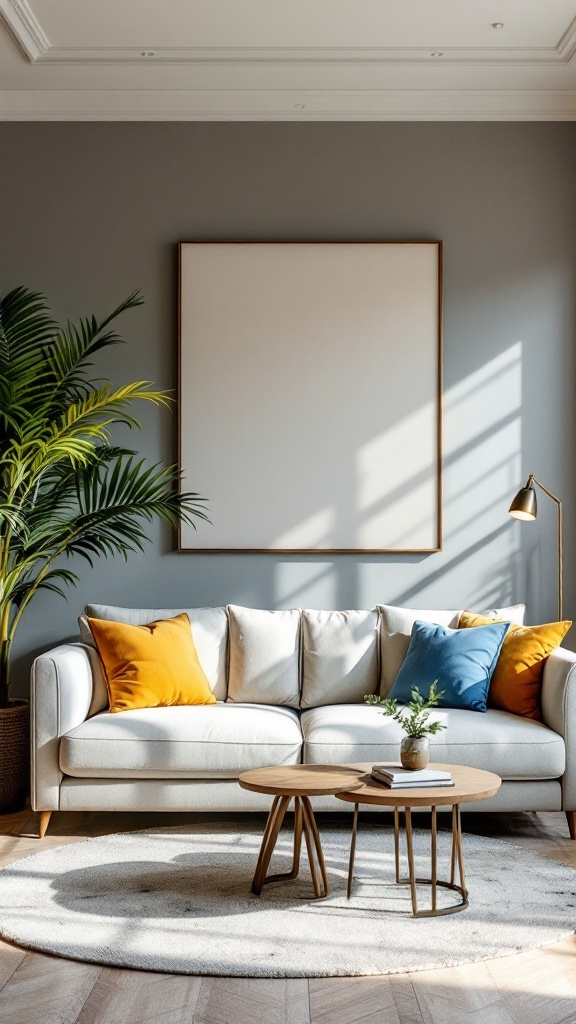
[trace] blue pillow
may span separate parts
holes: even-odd
[[[438,707],[463,709],[485,712],[490,682],[509,624],[504,622],[480,626],[473,629],[458,630],[432,623],[415,620],[408,649],[389,696],[403,703],[410,702],[412,689],[417,688],[426,697],[431,684],[438,679],[437,689],[444,692],[439,702]]]

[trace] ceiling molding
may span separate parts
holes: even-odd
[[[567,64],[572,58],[576,52],[576,17],[575,17],[558,43],[556,49],[562,59],[564,64]]]
[[[466,48],[446,47],[441,49],[442,57],[431,56],[441,48],[427,47],[229,47],[148,47],[146,52],[154,53],[154,57],[145,57],[141,47],[50,47],[37,58],[38,63],[53,65],[71,64],[86,65],[166,64],[199,66],[208,65],[252,66],[257,65],[379,65],[467,64],[480,65],[563,65],[568,63],[576,48],[576,18],[556,47],[514,48]]]
[[[29,6],[26,0],[0,0],[0,18],[5,24],[27,58],[32,62],[38,61],[51,49],[51,45],[39,22]]]
[[[70,74],[34,71],[30,84],[44,83],[45,88],[0,91],[0,120],[93,121],[277,120],[281,121],[348,120],[488,121],[493,120],[576,121],[576,95],[573,72],[576,68],[576,17],[572,20],[555,46],[527,47],[442,47],[438,40],[429,47],[184,47],[155,47],[150,39],[146,48],[154,57],[143,56],[144,47],[52,46],[26,0],[0,0],[0,22],[5,24],[29,62],[39,68],[68,65]],[[74,67],[114,66],[132,69],[157,64],[201,69],[184,77],[188,86],[193,78],[196,88],[134,88],[135,79],[145,86],[164,77],[130,72],[131,89],[68,88],[50,89],[48,82],[87,81]],[[450,87],[457,79],[463,88],[425,89],[423,83],[439,82],[435,69],[449,66],[460,69],[439,78]],[[529,86],[523,90],[503,87],[496,89],[466,88],[467,83],[491,85],[496,82]],[[383,76],[367,69],[403,66],[411,71]],[[418,88],[378,88],[384,76],[388,82],[409,83]],[[295,69],[293,73],[249,72],[257,67]],[[485,72],[466,75],[465,68],[485,68]],[[354,79],[368,88],[346,88]],[[517,70],[529,67],[539,69],[532,75]],[[253,87],[234,90],[232,81]],[[91,75],[92,83],[110,76]],[[349,68],[359,69],[358,74],[345,73]],[[541,88],[529,88],[531,78]],[[299,87],[307,79],[313,88]],[[126,81],[126,76],[117,75],[116,82]],[[172,83],[183,76],[172,76]]]
[[[156,47],[151,43],[146,49],[154,57],[143,57],[143,47],[94,47],[52,46],[26,0],[0,0],[0,15],[29,61],[49,65],[126,65],[146,63],[201,66],[208,65],[252,66],[257,65],[395,65],[399,64],[418,65],[433,63],[487,65],[566,65],[576,53],[576,16],[572,21],[555,47],[515,48],[490,47],[464,48],[435,46],[421,47]],[[442,57],[432,57],[440,50]]]
[[[324,121],[328,120],[413,121],[576,121],[576,91],[409,90],[321,90],[301,92],[294,90],[214,90],[35,90],[0,92],[0,121],[271,121]]]

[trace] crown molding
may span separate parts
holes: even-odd
[[[431,63],[479,65],[563,65],[568,63],[576,48],[576,18],[557,46],[529,48],[442,48],[442,58],[433,58],[434,47],[395,48],[391,47],[251,47],[147,47],[154,57],[143,57],[141,47],[50,47],[37,58],[39,63],[53,65],[120,65],[143,64],[256,66],[271,65],[324,66],[361,65],[427,65]]]
[[[48,90],[0,91],[0,120],[95,121],[276,120],[280,121],[351,120],[487,121],[496,120],[576,121],[576,92],[565,90],[455,90],[407,89],[401,90],[339,89],[214,89],[186,90]],[[331,47],[271,48],[221,47],[153,48],[155,58],[144,58],[139,47],[53,47],[26,0],[0,0],[0,21],[5,24],[30,62],[39,65],[141,65],[145,63],[215,67],[300,66],[325,68],[409,65],[541,66],[545,65],[566,66],[576,55],[576,17],[572,21],[555,47],[529,48],[444,48],[442,58],[432,58],[433,48]]]
[[[441,58],[433,58],[432,54],[438,47],[308,47],[154,47],[153,43],[147,49],[155,54],[153,58],[142,57],[142,47],[96,47],[52,46],[43,29],[26,0],[0,0],[0,17],[30,62],[54,65],[117,65],[138,64],[149,61],[155,64],[241,66],[283,65],[332,66],[347,65],[428,65],[432,59],[445,64],[490,65],[566,65],[576,53],[576,16],[554,47],[518,48],[487,47],[469,48],[443,47]]]
[[[348,121],[576,121],[576,91],[407,90],[316,90],[301,92],[294,90],[33,90],[0,92],[0,121]]]
[[[44,57],[46,53],[50,51],[51,45],[45,33],[26,0],[0,0],[0,17],[27,58],[32,62],[38,61]]]

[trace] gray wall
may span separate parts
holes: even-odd
[[[484,606],[523,599],[528,603],[528,622],[556,618],[554,508],[543,496],[537,524],[514,524],[506,514],[507,502],[530,470],[566,500],[566,616],[575,614],[574,557],[574,372],[576,237],[576,127],[572,124],[334,124],[1,124],[0,125],[1,291],[22,284],[44,291],[59,317],[106,312],[137,286],[144,291],[147,305],[125,316],[122,326],[129,345],[110,352],[97,370],[118,382],[141,376],[168,388],[176,385],[176,240],[209,238],[300,239],[442,238],[445,243],[445,373],[446,395],[445,545],[442,553],[426,557],[178,555],[167,532],[154,527],[150,549],[127,564],[102,561],[92,570],[80,562],[81,584],[67,602],[40,596],[27,612],[17,641],[15,667],[21,693],[33,653],[75,633],[75,615],[87,600],[130,605],[205,605],[233,602],[256,606],[363,607],[379,601],[433,607]],[[144,407],[142,435],[125,438],[152,460],[175,458],[175,416]],[[356,394],[346,396],[353,417]]]

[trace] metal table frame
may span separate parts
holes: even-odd
[[[437,806],[430,807],[432,817],[431,830],[431,870],[430,877],[416,877],[415,870],[411,807],[404,807],[408,873],[408,877],[401,877],[400,833],[399,808],[394,806],[395,879],[397,884],[410,885],[413,914],[415,918],[446,916],[460,912],[468,907],[468,891],[466,887],[462,839],[461,817],[459,804],[453,804],[452,812],[450,881],[440,880],[438,876],[437,859]],[[358,819],[360,802],[355,801],[350,852],[347,898],[351,898],[353,881]],[[453,906],[437,909],[437,891],[438,887],[458,892],[463,900]],[[426,910],[418,910],[417,884],[431,885],[431,908]],[[459,884],[455,883],[457,872]]]

